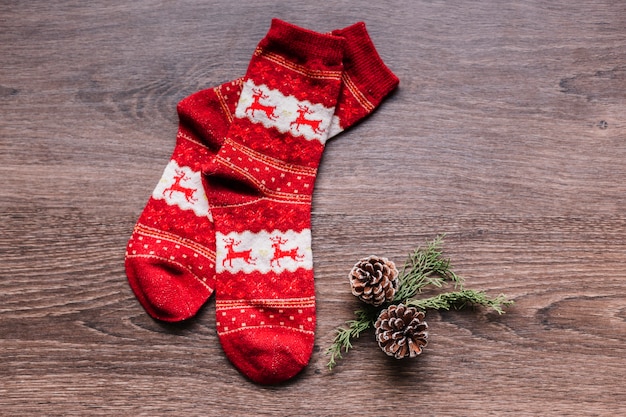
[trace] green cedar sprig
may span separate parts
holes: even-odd
[[[333,344],[327,349],[326,354],[330,356],[329,361],[327,365],[330,371],[336,364],[336,360],[342,358],[342,350],[345,354],[353,347],[351,341],[360,337],[361,333],[373,326],[378,312],[376,308],[367,305],[362,309],[355,311],[356,320],[351,320],[346,322],[347,327],[338,328],[336,334]]]
[[[392,302],[394,304],[401,303],[409,299],[422,292],[423,288],[429,285],[439,288],[443,286],[446,281],[451,281],[455,287],[463,287],[463,279],[454,273],[449,259],[443,257],[442,249],[443,239],[443,235],[440,235],[427,245],[426,248],[418,247],[414,252],[410,254],[399,277],[399,287]]]
[[[376,307],[366,305],[355,312],[356,319],[345,322],[345,327],[338,328],[333,342],[326,352],[330,357],[327,365],[330,371],[336,365],[336,361],[342,358],[342,352],[347,353],[352,347],[352,341],[360,337],[362,333],[374,325],[380,311],[392,304],[402,303],[422,310],[433,309],[441,310],[460,309],[470,306],[477,305],[492,309],[500,314],[504,313],[503,307],[514,303],[502,295],[490,298],[484,291],[468,290],[463,288],[464,279],[453,272],[450,260],[444,257],[442,252],[443,236],[439,236],[424,248],[420,247],[410,254],[399,277],[399,287],[391,303]],[[448,282],[452,283],[456,291],[442,293],[428,298],[418,299],[412,298],[422,292],[424,287],[431,286],[442,288]]]
[[[459,291],[444,293],[425,299],[411,300],[407,300],[405,305],[415,307],[421,310],[433,309],[442,310],[447,310],[454,309],[459,310],[469,306],[481,306],[492,309],[500,314],[504,313],[503,307],[514,303],[506,298],[508,297],[501,295],[491,298],[484,291],[468,290],[464,289]]]

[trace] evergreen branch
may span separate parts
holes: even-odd
[[[376,308],[368,304],[359,310],[355,311],[356,318],[345,323],[347,327],[338,328],[332,344],[326,351],[330,358],[327,365],[330,371],[336,365],[336,361],[342,358],[342,353],[347,353],[352,347],[352,340],[358,338],[365,331],[374,325],[380,311],[390,305],[402,303],[422,310],[433,309],[443,310],[462,309],[468,306],[477,305],[492,309],[500,314],[504,313],[504,307],[514,303],[502,294],[492,298],[482,291],[463,289],[464,280],[453,272],[449,259],[443,257],[441,248],[443,241],[443,234],[428,244],[426,248],[418,247],[414,252],[410,254],[398,279],[399,287],[392,301]],[[430,298],[414,299],[413,297],[422,292],[423,288],[429,285],[439,288],[443,287],[446,281],[453,283],[456,291],[439,294]]]
[[[330,371],[336,364],[336,360],[342,358],[342,350],[345,354],[353,347],[351,341],[359,337],[361,333],[373,326],[377,316],[377,311],[369,306],[368,306],[363,309],[355,311],[356,319],[352,320],[346,322],[347,328],[338,328],[332,345],[326,350],[326,354],[331,356],[327,365]]]
[[[406,305],[415,307],[422,310],[433,309],[438,309],[449,310],[452,308],[459,310],[471,305],[478,305],[492,309],[500,314],[504,313],[503,307],[513,304],[513,301],[507,299],[505,295],[501,294],[493,298],[489,297],[486,293],[482,291],[463,289],[459,291],[444,293],[428,298],[422,299],[412,299],[405,302]]]
[[[414,252],[410,254],[399,277],[399,288],[394,297],[393,303],[402,302],[411,298],[422,291],[423,288],[430,285],[441,288],[446,280],[453,282],[455,286],[462,288],[463,284],[463,279],[454,273],[449,259],[442,257],[442,252],[441,248],[443,241],[443,235],[440,235],[428,244],[426,248],[418,247]]]

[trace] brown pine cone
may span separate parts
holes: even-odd
[[[420,311],[413,307],[408,307],[402,304],[390,306],[381,312],[375,324],[375,333],[376,339],[381,349],[389,356],[393,356],[397,359],[401,359],[408,356],[412,358],[417,356],[422,353],[422,349],[427,345],[428,335],[427,331],[428,325],[423,320],[425,316],[424,312]]]
[[[352,288],[352,293],[364,302],[375,306],[379,306],[385,302],[392,301],[398,286],[398,271],[394,263],[386,258],[374,256],[370,256],[357,262],[350,272],[349,277]]]

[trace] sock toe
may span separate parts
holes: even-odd
[[[256,383],[263,384],[277,384],[293,377],[306,367],[311,356],[314,343],[314,334],[300,332],[296,329],[286,327],[278,328],[272,327],[268,328],[242,329],[220,336],[220,340],[227,357],[239,371]]]
[[[171,322],[181,321],[193,317],[214,291],[207,283],[180,267],[164,261],[138,258],[140,259],[127,259],[126,268],[129,283],[138,300],[147,312],[153,317],[160,320]]]

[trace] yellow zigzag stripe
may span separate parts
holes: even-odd
[[[156,259],[168,263],[178,266],[179,268],[187,270],[195,279],[203,285],[210,291],[213,292],[214,289],[209,286],[206,282],[194,273],[190,271],[188,267],[180,263],[167,258],[162,257],[154,255],[144,254],[127,254],[126,258],[143,258]]]
[[[310,202],[304,201],[290,201],[282,199],[275,198],[269,197],[259,197],[259,198],[241,203],[220,205],[219,208],[236,207],[242,207],[250,205],[255,204],[261,201],[269,201],[281,203],[286,204],[301,204],[305,205],[310,204]]]
[[[259,56],[293,71],[310,78],[319,79],[333,79],[340,80],[341,78],[342,71],[328,71],[311,69],[301,65],[294,63],[275,53],[263,50],[262,48],[257,48],[254,53],[255,56]]]
[[[312,331],[302,329],[288,326],[266,325],[261,325],[257,326],[243,326],[236,329],[224,331],[219,332],[220,335],[224,335],[249,330],[269,328],[284,329],[306,334],[310,335],[314,335],[314,332]]]
[[[306,298],[278,299],[262,299],[240,300],[216,300],[216,309],[225,310],[225,309],[258,308],[283,308],[287,309],[300,308],[311,308],[315,307],[315,297],[308,297]]]
[[[233,116],[228,108],[226,101],[219,88],[220,87],[215,87],[214,90],[219,100],[220,105],[230,124],[233,120]]]
[[[344,72],[342,76],[342,80],[346,86],[355,98],[361,105],[365,110],[369,112],[373,111],[375,107],[361,92],[348,75]]]
[[[184,133],[179,131],[177,136],[180,138],[184,139],[197,145],[203,148],[208,149],[208,147],[204,144],[195,139],[188,135]]]
[[[312,199],[310,195],[302,194],[285,193],[269,189],[248,172],[236,165],[225,159],[218,154],[215,157],[215,161],[240,174],[249,180],[265,194],[276,198],[282,200],[306,201],[310,202]]]
[[[138,223],[135,227],[134,231],[141,235],[158,239],[166,240],[179,245],[184,246],[193,251],[202,255],[212,261],[215,262],[216,257],[215,252],[189,239],[184,238],[174,234],[150,227]]]
[[[224,142],[248,156],[282,171],[297,174],[316,177],[317,169],[301,166],[293,165],[257,152],[250,148],[233,141],[229,138]]]

